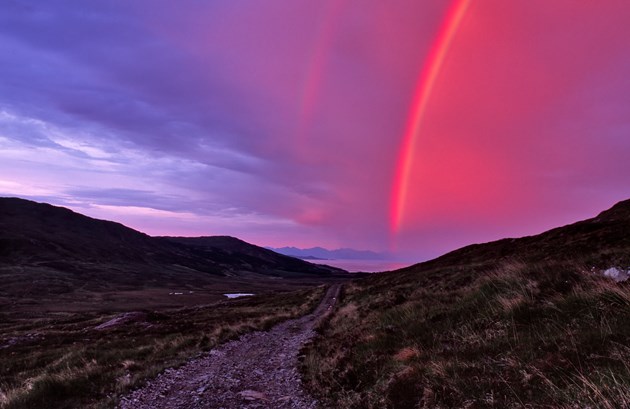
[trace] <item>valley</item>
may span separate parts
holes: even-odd
[[[316,307],[328,286],[346,282],[356,276],[334,267],[315,265],[252,245],[232,237],[151,237],[114,222],[93,219],[63,208],[16,198],[0,198],[0,363],[0,408],[108,408],[116,404],[120,396],[166,369],[180,365],[218,345],[252,331],[266,330],[278,323],[305,315]],[[225,294],[256,294],[232,299]]]
[[[240,292],[259,294],[287,291],[349,278],[344,270],[324,265],[316,265],[253,245],[232,237],[152,237],[114,222],[93,219],[63,208],[16,198],[0,198],[0,280],[3,284],[0,288],[0,311],[14,312],[21,311],[124,311],[136,308],[168,308],[188,306],[219,301],[225,298],[223,293]]]
[[[3,217],[1,270],[5,284],[0,291],[0,408],[215,407],[375,408],[512,407],[551,408],[616,408],[630,405],[626,386],[630,380],[630,285],[626,280],[630,266],[630,200],[619,203],[595,217],[536,235],[468,246],[434,259],[394,271],[375,274],[350,274],[332,267],[314,265],[227,237],[179,238],[166,237],[152,238],[124,227],[26,201],[26,209],[11,210],[22,222],[11,226],[15,218]],[[62,214],[69,219],[56,225],[52,216]],[[105,228],[95,235],[94,222]],[[77,228],[78,220],[89,228]],[[70,240],[72,233],[83,241]]]

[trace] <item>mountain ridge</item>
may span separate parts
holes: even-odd
[[[339,259],[362,260],[384,260],[389,258],[387,254],[368,250],[358,250],[350,248],[328,249],[318,246],[304,249],[291,246],[279,247],[281,248],[267,247],[267,248],[273,251],[290,256],[306,259],[310,258],[328,260]]]
[[[538,234],[516,238],[505,238],[489,242],[472,244],[452,251],[431,260],[409,266],[401,270],[407,271],[422,266],[434,266],[457,262],[466,262],[471,263],[480,262],[484,259],[502,260],[516,254],[525,261],[535,261],[555,259],[559,257],[581,259],[592,250],[593,239],[606,240],[609,247],[607,252],[587,261],[597,265],[618,264],[622,261],[614,254],[622,254],[625,249],[630,248],[630,237],[627,233],[630,229],[630,199],[616,203],[610,208],[601,212],[597,216],[551,229]]]
[[[251,292],[256,288],[279,288],[290,283],[315,283],[343,277],[347,272],[334,267],[312,264],[296,258],[282,255],[229,236],[201,237],[153,237],[118,223],[89,217],[65,208],[18,198],[0,198],[0,278],[5,284],[0,291],[0,302],[13,302],[27,287],[31,296],[28,302],[37,303],[41,298],[74,293],[80,289],[101,293],[113,291],[138,291],[150,288],[186,288],[192,291],[203,289],[217,293],[222,287],[228,292],[232,288],[238,292]]]

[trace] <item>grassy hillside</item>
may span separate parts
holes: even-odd
[[[603,277],[601,272],[608,267],[630,267],[630,201],[625,201],[592,219],[534,236],[466,247],[429,262],[395,272],[382,274],[348,284],[338,308],[315,342],[307,348],[303,369],[309,387],[332,407],[357,408],[522,408],[614,408],[630,406],[630,305],[630,285]]]
[[[260,293],[281,290],[286,291],[348,277],[341,269],[314,264],[275,253],[232,237],[212,237],[184,238],[152,237],[114,222],[94,219],[61,207],[15,198],[0,198],[0,311],[38,311],[43,310],[70,311],[108,308],[122,310],[133,308],[168,307],[192,305],[219,300],[225,292]],[[172,297],[174,292],[181,292],[186,296]]]
[[[256,246],[235,238],[222,236],[189,238],[176,237],[152,237],[115,222],[94,219],[64,208],[17,198],[0,198],[0,265],[34,265],[60,269],[72,269],[78,263],[96,268],[101,264],[116,264],[152,267],[153,274],[145,274],[144,279],[159,278],[163,270],[175,270],[183,268],[198,273],[196,278],[201,279],[208,275],[231,276],[252,272],[270,275],[304,274],[325,275],[343,272],[339,269],[310,263]],[[109,276],[106,281],[121,278],[117,273]]]

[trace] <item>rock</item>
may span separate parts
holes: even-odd
[[[119,315],[108,321],[99,325],[94,328],[96,330],[104,330],[119,326],[128,323],[145,321],[147,317],[147,314],[143,312],[128,312]]]
[[[628,271],[622,270],[624,269],[619,269],[615,267],[611,267],[603,272],[604,276],[606,276],[614,279],[615,281],[619,282],[628,280],[628,279],[630,275],[630,270]]]
[[[256,391],[252,390],[245,390],[240,392],[237,394],[243,398],[243,399],[247,401],[262,400],[267,400],[266,395],[261,392]]]

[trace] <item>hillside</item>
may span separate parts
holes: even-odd
[[[83,302],[106,302],[116,306],[119,293],[126,292],[130,299],[139,301],[146,296],[159,303],[173,292],[186,290],[188,297],[168,298],[168,305],[188,305],[208,300],[208,294],[215,298],[223,292],[255,292],[280,289],[287,287],[315,284],[345,276],[344,270],[313,264],[276,253],[231,237],[172,238],[166,237],[152,237],[114,222],[94,219],[61,207],[15,198],[0,198],[0,279],[3,283],[0,293],[0,305],[32,305],[47,304],[51,299],[72,300],[72,304]]]
[[[299,274],[329,275],[333,273],[342,273],[340,269],[306,262],[297,258],[279,254],[268,249],[252,245],[234,237],[224,236],[213,236],[209,237],[159,237],[161,241],[168,244],[182,246],[188,251],[192,252],[201,257],[223,265],[229,273],[236,274],[240,271],[254,271],[258,273],[280,276],[289,276]]]
[[[447,254],[429,262],[409,267],[411,269],[433,267],[441,265],[468,264],[484,264],[490,260],[495,261],[506,258],[517,256],[524,261],[555,261],[562,259],[587,262],[600,267],[627,263],[630,244],[630,199],[616,204],[612,208],[601,213],[596,217],[559,228],[553,229],[538,235],[516,239],[510,238],[488,243],[471,245]]]
[[[152,253],[159,251],[159,245],[148,236],[117,223],[89,218],[65,208],[16,198],[0,198],[0,262],[6,264],[14,262],[24,263],[63,260],[99,261],[105,259],[109,260],[114,256],[122,262],[133,261],[148,261]]]
[[[315,308],[325,291],[323,284],[346,281],[350,275],[338,269],[315,265],[262,248],[232,237],[152,237],[114,222],[93,219],[64,208],[13,198],[0,198],[0,372],[0,408],[92,408],[117,407],[120,396],[143,384],[167,368],[176,367],[225,342],[255,330],[265,330],[282,321],[302,316]],[[227,299],[224,293],[254,293],[251,297]]]
[[[624,201],[593,218],[534,236],[469,246],[430,261],[392,272],[376,275],[347,285],[340,305],[318,339],[308,348],[302,369],[310,388],[329,404],[347,408],[445,408],[449,407],[612,408],[630,406],[630,395],[626,387],[630,380],[630,288],[627,282],[618,283],[602,275],[610,266],[625,270],[630,269],[630,201]]]

